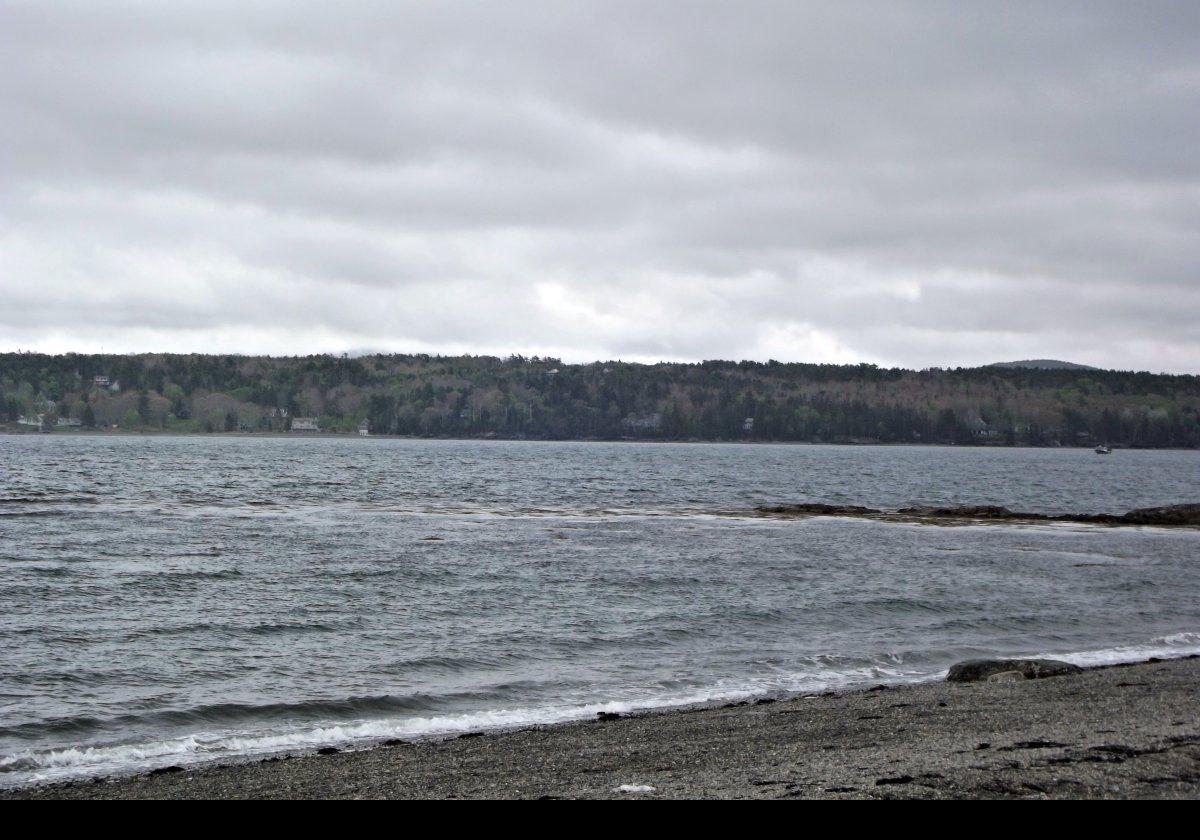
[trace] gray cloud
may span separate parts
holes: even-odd
[[[301,352],[359,349],[556,354],[571,360],[744,357],[929,366],[1051,356],[1107,366],[1200,372],[1200,56],[1200,13],[1192,3],[567,3],[280,3],[0,2],[0,342],[9,349]]]

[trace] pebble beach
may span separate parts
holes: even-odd
[[[762,699],[742,704],[641,714],[505,732],[473,733],[450,740],[384,744],[365,750],[274,757],[255,762],[161,771],[148,775],[29,787],[0,793],[3,799],[239,799],[630,798],[709,799],[945,798],[1192,799],[1200,796],[1200,657],[1104,667],[1049,679],[885,686],[843,693]]]

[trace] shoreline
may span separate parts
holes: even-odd
[[[558,438],[490,436],[482,435],[469,437],[373,434],[363,436],[353,432],[291,432],[287,431],[193,432],[166,430],[102,430],[56,429],[48,433],[0,427],[0,436],[71,437],[145,437],[283,439],[378,440],[526,443],[642,444],[756,446],[799,446],[865,448],[915,448],[981,450],[1045,450],[1090,451],[1094,448],[1091,444],[1030,445],[1026,444],[1011,445],[990,443],[970,444],[866,441],[744,440],[675,438]],[[1200,448],[1194,447],[1166,446],[1162,447],[1116,446],[1113,452],[1198,452]]]
[[[0,789],[0,799],[268,798],[1200,798],[1200,655],[1094,667],[1073,675],[1031,681],[968,683],[926,682],[731,703],[644,711],[619,716],[417,741],[391,741],[364,749],[283,756],[156,770],[148,774]]]

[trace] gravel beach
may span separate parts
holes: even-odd
[[[386,745],[364,751],[303,755],[129,777],[3,791],[3,799],[254,798],[1200,798],[1200,657],[1093,669],[1076,675],[1016,682],[936,683],[765,701],[744,705],[653,713],[430,742]]]

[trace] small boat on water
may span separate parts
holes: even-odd
[[[1097,446],[1094,450],[1096,454],[1103,455],[1111,454],[1111,447],[1102,444]]]

